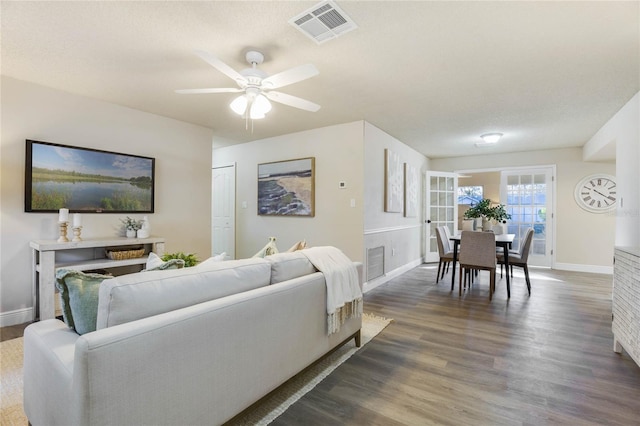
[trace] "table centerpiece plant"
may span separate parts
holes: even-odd
[[[482,219],[482,229],[489,230],[487,222],[491,223],[492,227],[490,228],[496,232],[504,233],[502,225],[506,223],[507,220],[511,219],[511,215],[507,212],[504,204],[498,204],[492,207],[491,204],[491,200],[487,199],[483,199],[469,208],[464,214],[463,219]],[[496,225],[500,225],[499,230]],[[478,229],[479,225],[475,227]]]

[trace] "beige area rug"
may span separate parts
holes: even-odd
[[[18,338],[0,342],[0,425],[5,426],[25,426],[28,422],[23,410],[22,402],[23,398],[22,372],[23,360],[23,338]]]
[[[291,379],[272,394],[243,414],[242,417],[234,420],[233,425],[267,425],[286,410],[291,405],[312,389],[340,365],[370,341],[386,327],[392,320],[364,313],[361,335],[361,348],[356,348],[353,339],[307,370]],[[22,374],[23,356],[23,337],[0,342],[0,426],[27,426],[27,419],[24,413],[22,404],[23,396]]]

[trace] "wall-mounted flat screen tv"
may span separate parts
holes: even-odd
[[[58,212],[60,208],[68,208],[70,212],[87,213],[154,213],[155,158],[146,157],[31,140],[26,140],[25,212]]]

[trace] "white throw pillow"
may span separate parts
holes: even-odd
[[[150,252],[146,263],[146,268],[147,270],[157,268],[161,266],[162,266],[163,262],[161,258],[156,254],[152,252]]]
[[[226,252],[211,257],[201,262],[197,265],[196,264],[197,267],[206,268],[208,264],[224,261],[226,257]]]

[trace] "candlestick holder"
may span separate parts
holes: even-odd
[[[60,243],[65,242],[69,242],[69,240],[67,237],[68,222],[64,221],[60,221],[59,223],[58,221],[59,227],[59,231],[60,235],[57,241],[58,242]]]
[[[72,239],[73,242],[83,241],[82,240],[81,236],[81,232],[82,226],[75,226],[72,228],[74,236]]]

